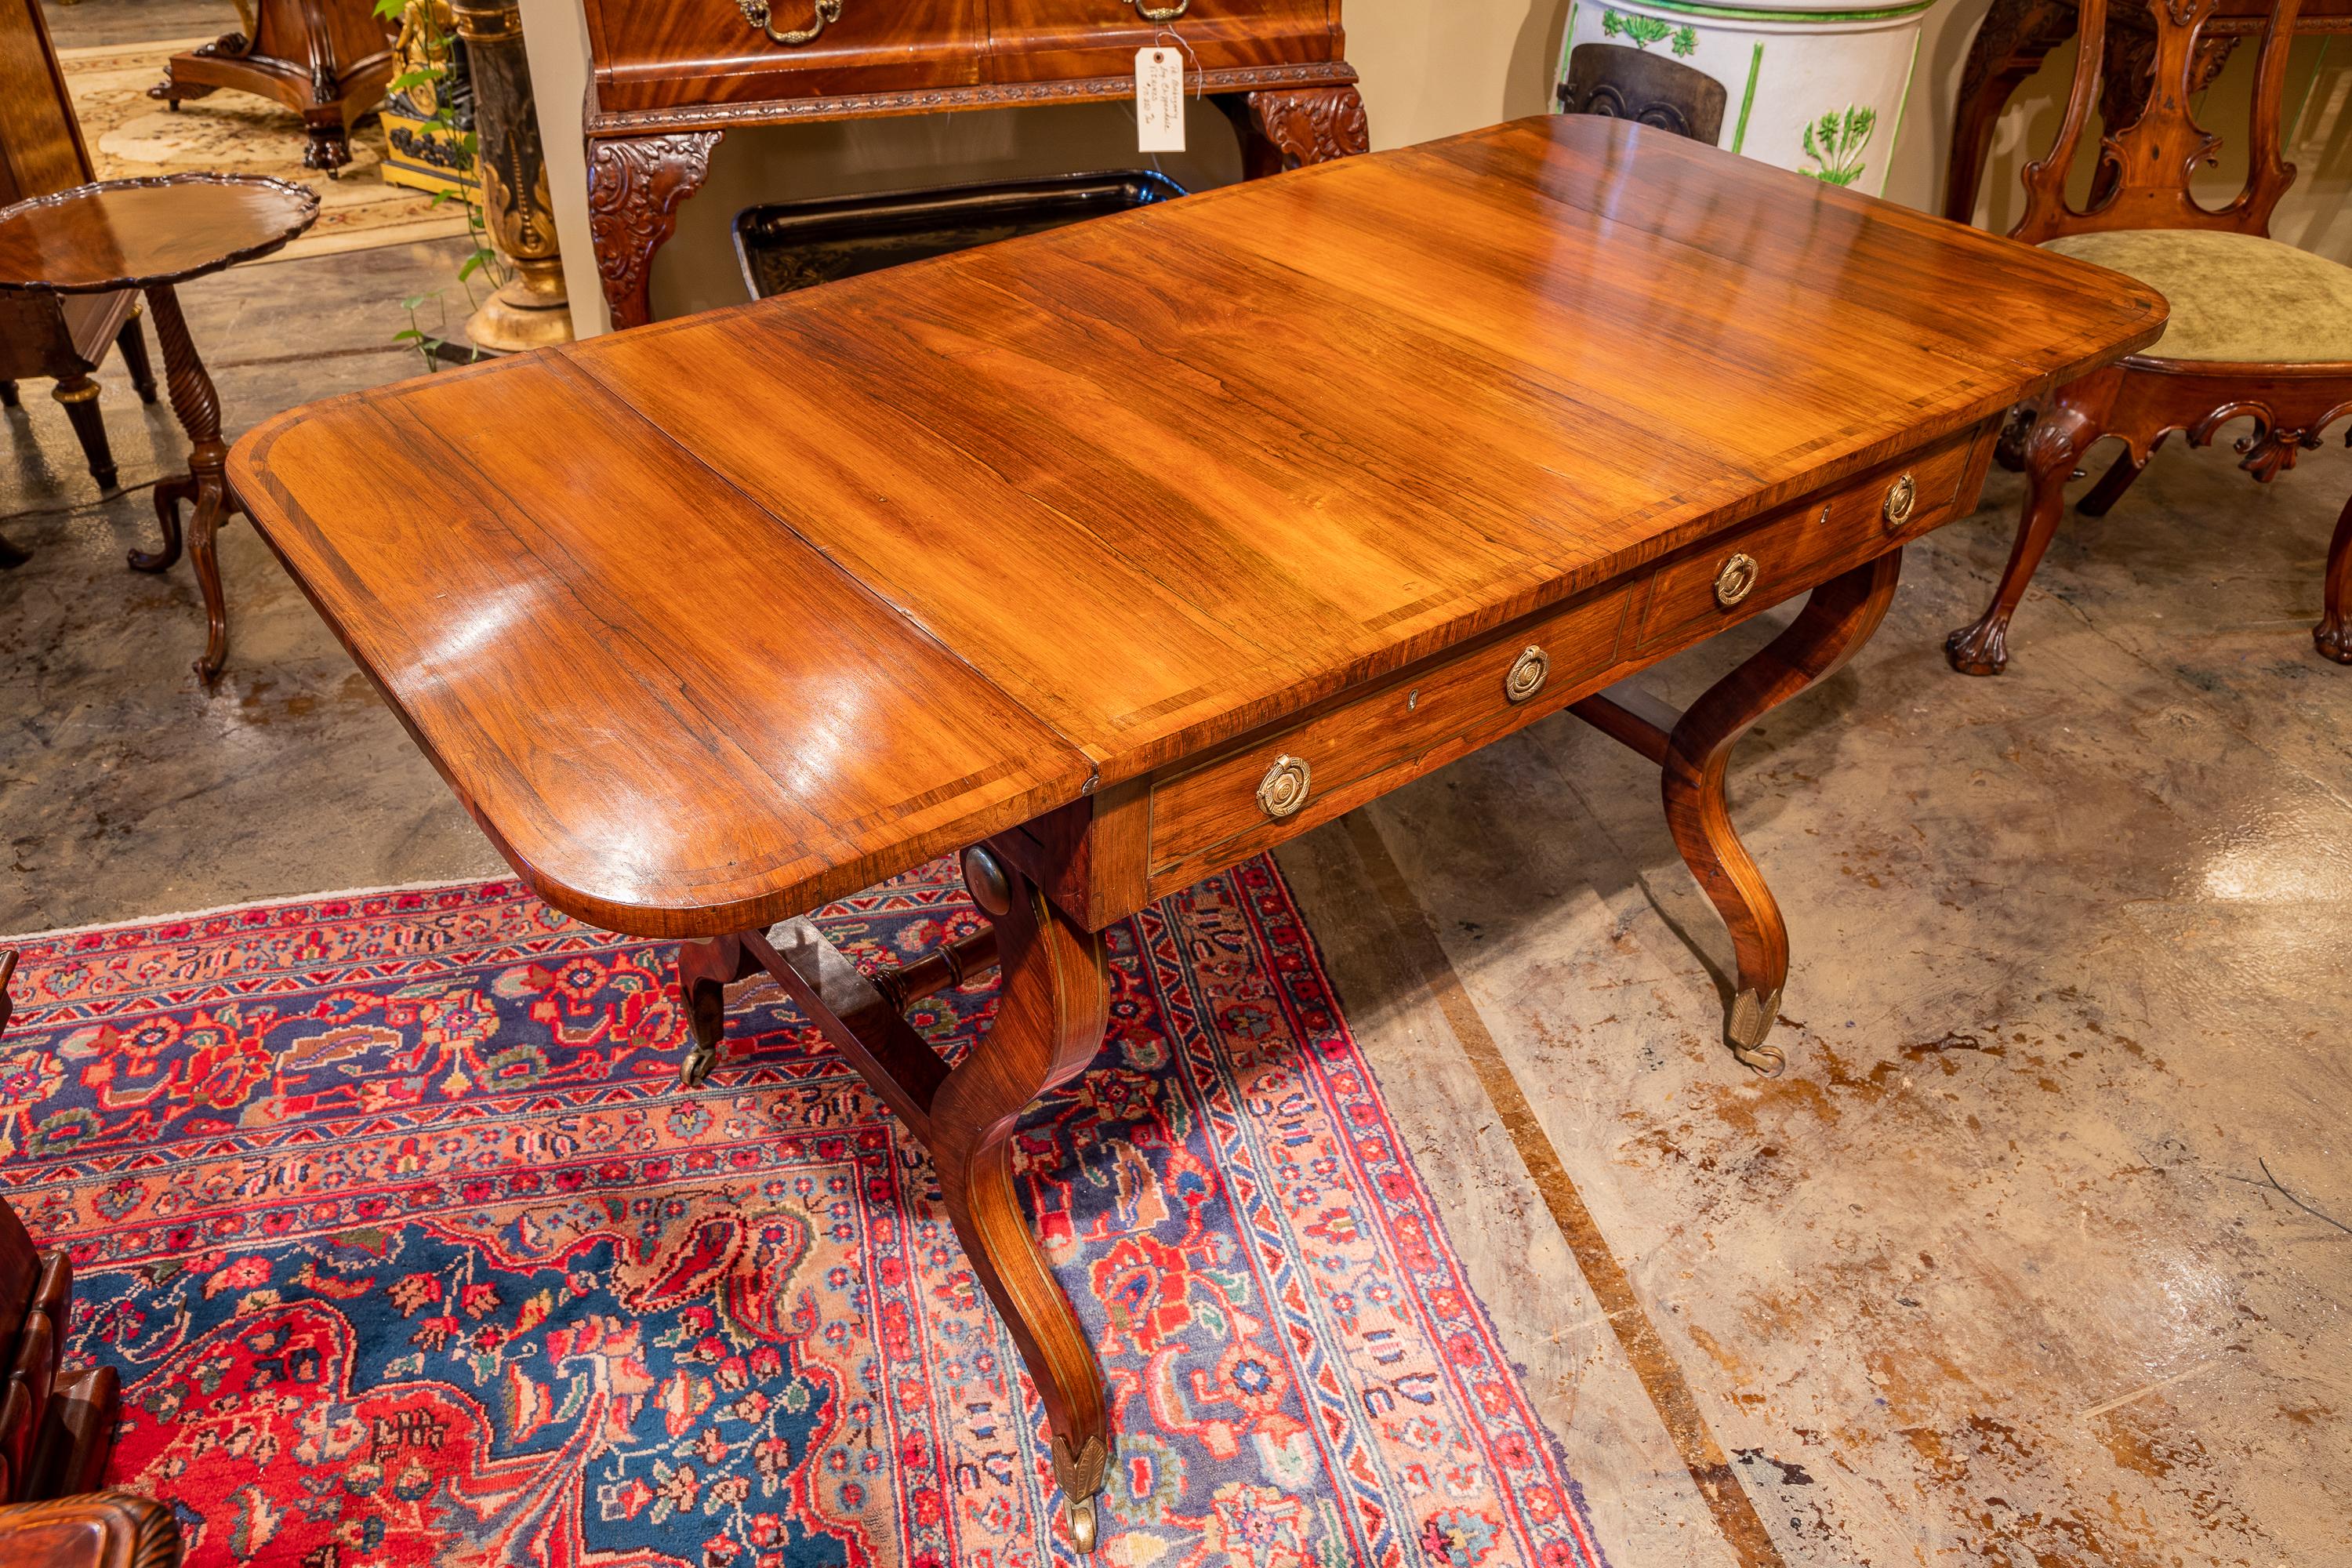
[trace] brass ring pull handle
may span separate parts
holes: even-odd
[[[1148,4],[1146,0],[1129,0],[1142,19],[1157,24],[1171,22],[1183,16],[1189,8],[1189,0],[1177,0],[1172,6],[1157,6]]]
[[[1286,753],[1276,758],[1256,790],[1256,801],[1269,816],[1279,819],[1293,816],[1304,806],[1308,795],[1311,777],[1309,764],[1303,759]]]
[[[1757,562],[1747,553],[1735,553],[1723,563],[1715,580],[1714,595],[1720,607],[1728,610],[1748,598],[1759,582],[1759,570]]]
[[[1524,703],[1539,692],[1549,677],[1549,658],[1543,647],[1530,645],[1520,653],[1507,673],[1505,682],[1505,696],[1512,704]]]
[[[1883,503],[1882,515],[1889,529],[1899,529],[1908,521],[1915,510],[1916,497],[1916,487],[1914,474],[1906,470],[1889,488]]]
[[[827,26],[840,20],[845,0],[814,0],[814,19],[806,28],[778,30],[772,20],[770,0],[738,0],[739,8],[751,26],[762,31],[772,42],[786,46],[797,46],[812,42],[823,33]]]

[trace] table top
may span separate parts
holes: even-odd
[[[109,291],[182,281],[276,251],[310,226],[320,207],[318,195],[301,184],[263,176],[194,173],[82,185],[0,208],[0,288],[61,293]]]
[[[703,935],[769,923],[1279,718],[1977,420],[2155,338],[2163,301],[2131,279],[1616,120],[1563,115],[1332,163],[782,297],[332,400],[275,418],[238,443],[229,468],[257,525],[494,840],[549,901],[596,925],[654,936]]]

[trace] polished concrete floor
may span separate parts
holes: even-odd
[[[1670,847],[1647,766],[1562,717],[1306,837],[1282,855],[1366,1047],[1503,1332],[1563,1442],[1618,1568],[1671,1564],[2314,1565],[2352,1564],[2352,1008],[2339,939],[2352,908],[2352,674],[2313,657],[2321,558],[2352,464],[2333,446],[2267,489],[2243,479],[2227,451],[2169,450],[2106,520],[2070,521],[2017,624],[2011,673],[1992,681],[1950,676],[1937,651],[1943,629],[1972,616],[2005,552],[2018,485],[1996,473],[1983,511],[1914,547],[1888,623],[1846,671],[1760,725],[1735,756],[1734,812],[1788,910],[1798,959],[1783,1005],[1786,1075],[1755,1079],[1717,1045],[1728,942]],[[45,928],[304,891],[495,872],[497,859],[246,526],[225,538],[234,635],[228,677],[208,699],[187,672],[202,632],[188,568],[150,580],[121,563],[151,531],[144,492],[98,499],[45,392],[29,387],[0,496],[1,527],[35,558],[0,579],[0,931]],[[448,252],[417,248],[248,268],[185,290],[234,423],[415,368],[387,345],[399,298],[447,276]],[[131,401],[110,366],[107,407],[130,484],[151,479],[175,445],[166,418]],[[1663,694],[1683,700],[1772,631],[1759,623],[1660,672]]]

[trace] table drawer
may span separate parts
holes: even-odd
[[[1339,35],[1332,0],[990,0],[990,22],[995,78],[1008,81],[1131,74],[1136,50],[1151,45],[1165,32],[1189,47],[1185,69],[1220,69],[1324,62],[1339,58]]]
[[[1949,520],[1974,497],[1963,494],[1973,471],[1977,432],[1972,430],[1926,451],[1875,469],[1828,494],[1770,512],[1669,562],[1655,574],[1640,618],[1634,653],[1695,640],[1769,606]]]
[[[767,0],[764,25],[738,0],[674,0],[655,5],[629,0],[586,0],[598,82],[598,108],[609,111],[786,97],[815,97],[971,85],[981,81],[987,33],[980,0]]]
[[[1282,731],[1152,784],[1148,877],[1150,896],[1186,886],[1225,864],[1269,847],[1562,707],[1596,676],[1620,662],[1634,593],[1621,584],[1414,667]]]

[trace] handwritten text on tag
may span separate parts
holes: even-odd
[[[1140,153],[1181,152],[1185,149],[1183,90],[1184,66],[1181,49],[1147,47],[1136,55],[1136,112]]]

